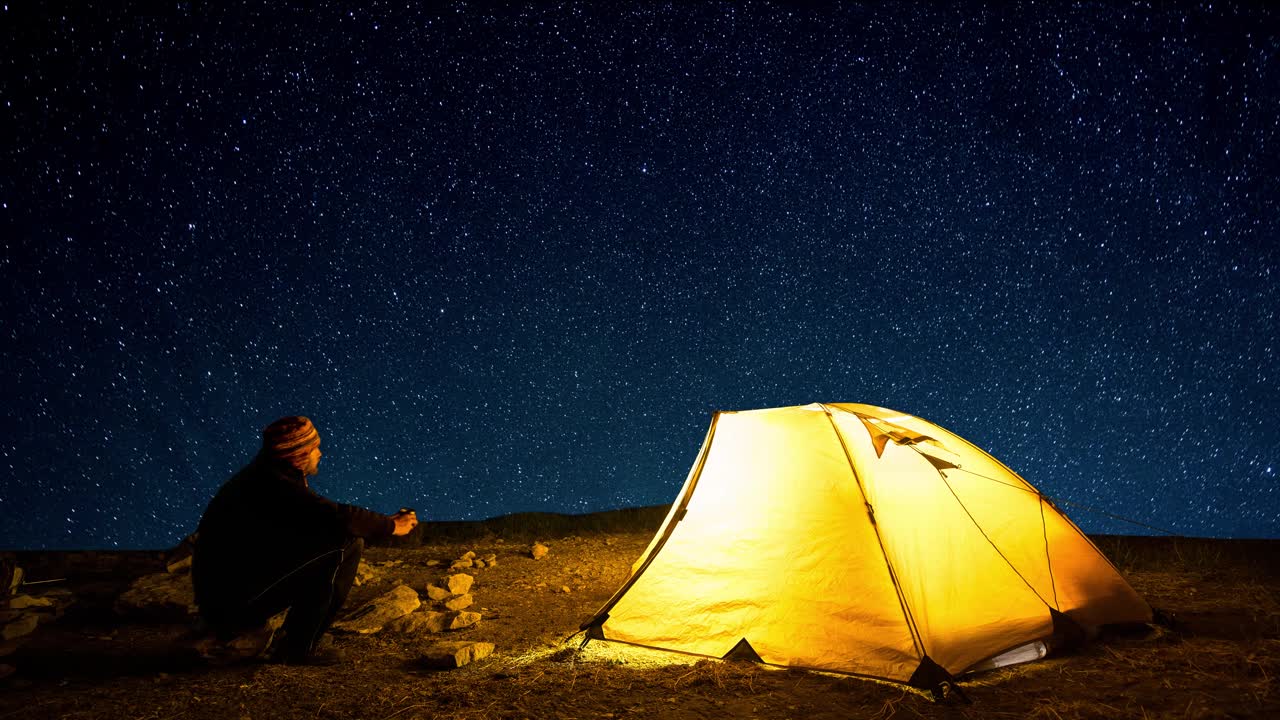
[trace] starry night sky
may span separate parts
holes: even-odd
[[[313,485],[326,496],[387,512],[412,504],[424,520],[478,519],[518,511],[583,512],[672,501],[716,411],[843,400],[881,405],[928,418],[982,446],[1048,494],[1189,535],[1280,537],[1280,296],[1280,32],[1280,14],[1257,3],[1109,3],[860,7],[818,12],[770,4],[563,4],[499,9],[468,3],[302,9],[194,3],[91,10],[11,2],[0,11],[0,275],[0,364],[0,548],[168,547],[192,530],[215,489],[257,452],[261,428],[281,414],[306,414],[319,425],[326,455]],[[1065,506],[1089,532],[1150,532]]]

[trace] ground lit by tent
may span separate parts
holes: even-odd
[[[541,536],[552,552],[539,562],[528,557],[529,540],[511,530],[462,542],[369,550],[369,563],[395,563],[380,580],[355,588],[351,601],[356,605],[400,582],[415,588],[437,580],[439,564],[468,550],[498,554],[498,566],[478,572],[474,593],[483,621],[451,637],[494,643],[493,656],[451,672],[424,672],[414,662],[426,638],[398,636],[341,636],[335,644],[357,658],[341,668],[293,668],[265,665],[197,670],[176,666],[164,650],[183,627],[111,620],[109,591],[129,579],[106,574],[70,587],[84,607],[36,633],[26,646],[2,660],[17,668],[0,693],[0,715],[109,719],[140,716],[219,720],[229,717],[361,717],[415,719],[662,717],[667,720],[750,716],[840,720],[855,716],[950,718],[1050,717],[1068,720],[1101,717],[1280,717],[1280,698],[1271,687],[1280,672],[1280,611],[1274,543],[1146,538],[1101,538],[1098,545],[1119,564],[1141,594],[1179,619],[1175,630],[1106,636],[1080,650],[1005,669],[965,676],[959,681],[972,706],[942,706],[904,686],[844,676],[663,653],[594,641],[579,655],[577,626],[610,598],[654,533],[652,526],[588,534],[571,528]]]

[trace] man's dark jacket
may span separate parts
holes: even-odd
[[[339,504],[314,493],[306,484],[304,473],[290,465],[261,454],[224,484],[206,509],[198,528],[192,569],[195,597],[203,615],[210,620],[231,619],[268,587],[301,568],[323,563],[332,566],[335,554],[353,537],[379,539],[392,535],[395,526],[390,517],[351,505]]]

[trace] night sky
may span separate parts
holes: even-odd
[[[193,529],[213,492],[257,451],[262,427],[280,415],[307,414],[320,428],[325,456],[313,486],[329,497],[387,512],[412,504],[424,520],[479,519],[519,511],[583,512],[671,502],[692,464],[714,411],[840,401],[877,404],[925,417],[979,444],[1048,494],[1189,535],[1280,537],[1280,135],[1280,14],[1261,3],[1112,3],[859,7],[817,12],[772,4],[562,4],[500,9],[460,2],[298,9],[185,2],[91,11],[10,1],[0,12],[0,364],[0,548],[168,548]],[[1063,506],[1089,532],[1152,532]]]

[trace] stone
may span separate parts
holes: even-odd
[[[115,600],[114,609],[119,614],[139,619],[154,621],[164,621],[171,620],[184,621],[197,612],[190,574],[170,574],[166,572],[146,575],[137,579],[130,587]]]
[[[171,562],[166,565],[166,570],[171,574],[187,573],[190,572],[193,560],[193,555],[186,555],[186,556]]]
[[[15,610],[46,607],[51,608],[55,606],[53,600],[47,597],[36,597],[23,594],[12,596],[9,601],[9,608]]]
[[[497,565],[496,558],[497,560],[496,554],[492,553],[485,555],[483,559],[488,566],[492,567]]]
[[[562,593],[567,594],[571,593],[571,588],[566,585],[561,587],[560,589]]]
[[[446,630],[451,619],[451,615],[447,613],[431,611],[416,611],[388,623],[383,630],[405,634],[440,633]]]
[[[383,631],[405,634],[440,633],[452,630],[463,629],[477,624],[482,618],[481,613],[471,612],[441,612],[426,610],[419,610],[391,621],[383,627]]]
[[[275,634],[283,624],[288,612],[283,611],[273,616],[262,626],[242,633],[231,640],[221,649],[223,658],[229,660],[234,658],[247,659],[262,656],[270,647]]]
[[[426,588],[426,592],[430,600],[434,602],[439,602],[447,599],[453,594],[447,590],[433,585],[428,585]]]
[[[486,568],[486,561],[477,558],[472,561],[475,568],[482,569]]]
[[[361,560],[358,565],[355,579],[354,580],[354,585],[359,586],[380,580],[381,576],[380,571]]]
[[[473,567],[473,561],[470,559],[459,559],[452,562],[450,566],[450,570],[455,570],[469,568]]]
[[[539,542],[535,542],[530,549],[530,556],[535,560],[539,560],[546,556],[550,551],[549,547]]]
[[[472,560],[477,557],[475,551],[468,551],[462,555],[459,559],[468,560]]]
[[[495,648],[494,644],[485,642],[456,641],[458,642],[441,642],[426,648],[420,663],[426,668],[445,670],[458,668],[491,655]]]
[[[475,612],[463,611],[452,615],[448,620],[447,630],[457,630],[472,626],[479,622],[483,618],[480,614]]]
[[[473,604],[473,596],[468,593],[454,596],[442,603],[446,609],[453,611],[461,611]]]
[[[462,573],[457,573],[446,578],[446,585],[450,593],[456,595],[466,594],[471,591],[474,581],[474,577],[470,575]]]
[[[427,567],[436,567],[442,565],[441,561],[437,560],[429,560],[426,564]]]
[[[4,626],[2,633],[3,640],[7,641],[28,635],[35,630],[39,622],[39,616],[33,613],[29,613],[20,616],[16,619],[9,622]]]
[[[402,617],[418,609],[422,605],[417,592],[405,585],[400,585],[347,615],[344,619],[333,624],[335,630],[365,634],[378,633],[388,622]]]

